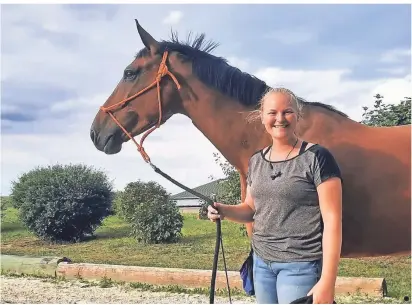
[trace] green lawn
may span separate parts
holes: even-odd
[[[25,230],[18,219],[16,210],[8,207],[2,220],[1,227],[1,250],[3,254],[39,256],[65,256],[76,262],[101,263],[112,264],[195,269],[211,269],[215,243],[216,225],[209,221],[198,220],[195,214],[184,214],[183,237],[179,243],[164,245],[146,245],[137,243],[134,239],[128,236],[129,226],[115,216],[108,217],[96,232],[96,238],[91,240],[75,244],[58,245],[45,242],[40,240]],[[387,257],[368,259],[342,259],[339,271],[339,276],[385,277],[387,283],[389,296],[401,299],[405,296],[410,296],[411,290],[411,260],[409,255],[401,257]],[[225,221],[222,224],[222,230],[225,254],[229,270],[238,271],[248,253],[249,245],[247,238],[242,236],[238,224]],[[223,270],[222,258],[219,258],[219,269]]]

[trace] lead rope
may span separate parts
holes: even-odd
[[[223,259],[226,278],[227,287],[229,296],[229,301],[232,305],[231,295],[228,277],[226,261],[224,253],[223,242],[221,231],[221,220],[217,218],[216,223],[217,228],[216,233],[216,239],[214,257],[213,262],[211,284],[210,298],[210,304],[214,304],[215,289],[215,285],[217,273],[217,267],[219,251],[220,245],[222,249],[222,255]],[[149,165],[153,168],[155,172],[159,174],[174,184],[178,186],[196,196],[205,201],[208,205],[212,205],[216,208],[214,205],[214,200],[208,197],[189,188],[172,178],[168,175],[162,171],[152,163],[149,161]]]
[[[159,128],[161,123],[162,113],[160,89],[160,81],[164,76],[169,75],[177,86],[179,91],[181,87],[176,77],[168,69],[166,62],[169,51],[165,51],[156,76],[156,80],[151,84],[130,97],[128,97],[121,101],[108,107],[101,106],[100,108],[103,112],[107,113],[129,138],[133,141],[145,162],[149,164],[155,171],[171,182],[203,200],[209,205],[214,206],[214,201],[207,197],[187,187],[175,180],[151,163],[150,158],[143,148],[143,142],[147,136],[157,128]],[[112,112],[115,108],[119,108],[126,103],[149,90],[155,86],[157,87],[157,91],[159,107],[159,118],[157,124],[145,132],[140,141],[140,146],[133,137],[121,124],[116,118]],[[219,249],[221,245],[225,272],[230,304],[232,303],[229,283],[226,262],[223,247],[223,242],[221,234],[221,222],[219,218],[216,222],[217,229],[216,234],[216,240],[212,272],[210,298],[210,304],[214,304],[215,287]]]
[[[223,259],[224,267],[226,278],[226,284],[227,284],[229,300],[230,304],[232,304],[231,293],[229,283],[227,269],[225,257],[223,245],[223,240],[221,235],[220,242],[222,250],[222,255]]]

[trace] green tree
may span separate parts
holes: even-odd
[[[217,153],[213,153],[214,160],[220,167],[224,175],[224,178],[220,185],[218,194],[216,194],[216,201],[218,201],[226,204],[235,205],[241,203],[241,196],[240,177],[237,169],[226,160],[223,160],[222,156]],[[199,219],[207,219],[207,206],[204,202],[199,210]],[[239,228],[244,237],[247,235],[246,228],[244,225]],[[210,178],[213,179],[213,177]]]
[[[239,174],[235,167],[230,164],[227,160],[222,160],[222,156],[215,152],[213,155],[216,163],[220,166],[223,173],[225,177],[223,182],[221,182],[220,187],[219,193],[217,194],[217,198],[220,202],[233,205],[241,203],[241,197],[240,178]]]
[[[381,127],[386,126],[397,126],[411,124],[411,97],[405,97],[400,103],[396,105],[392,104],[383,104],[383,95],[378,94],[373,97],[375,97],[375,102],[374,107],[371,111],[367,106],[363,107],[364,112],[362,116],[362,123],[369,126],[377,126]]]
[[[1,208],[0,213],[0,219],[3,220],[4,214],[4,213],[11,205],[11,198],[10,200],[9,196],[1,196],[0,207]]]
[[[216,163],[220,166],[223,173],[225,177],[220,181],[217,193],[212,199],[216,201],[231,205],[239,204],[241,201],[241,197],[240,178],[238,173],[235,167],[230,164],[227,160],[222,160],[221,154],[216,153],[212,153]],[[199,210],[199,219],[207,219],[207,203],[201,200],[201,207]],[[209,176],[210,180],[215,180],[214,176]]]
[[[214,153],[215,162],[220,166],[223,173],[225,177],[221,184],[220,191],[217,198],[218,201],[226,204],[235,205],[241,203],[241,194],[240,177],[237,169],[226,160],[222,160],[222,157],[218,153]],[[203,210],[201,209],[199,217],[207,218],[207,213],[204,205]],[[245,225],[240,226],[240,231],[243,236],[247,236],[247,233]]]

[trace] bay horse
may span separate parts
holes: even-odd
[[[270,139],[260,122],[248,122],[247,117],[257,106],[258,101],[268,87],[265,82],[228,64],[225,59],[211,54],[218,44],[205,40],[205,34],[197,35],[192,42],[181,42],[173,32],[170,40],[156,41],[136,20],[137,31],[144,46],[126,68],[119,83],[97,114],[91,126],[90,135],[95,147],[106,154],[120,153],[123,143],[132,139],[147,162],[151,160],[142,147],[133,138],[145,132],[142,140],[153,130],[163,124],[173,115],[178,113],[187,116],[204,135],[239,172],[241,184],[241,198],[245,198],[246,175],[248,168],[248,161],[252,154],[270,144]],[[343,228],[342,257],[359,257],[410,254],[411,248],[411,126],[377,128],[364,125],[353,120],[332,106],[317,102],[309,102],[302,99],[302,115],[297,128],[297,135],[306,141],[322,145],[332,152],[341,168],[343,179]],[[247,224],[247,231],[250,238],[253,224]]]

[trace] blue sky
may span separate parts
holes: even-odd
[[[134,25],[134,17],[158,40],[169,38],[171,28],[178,31],[181,37],[186,37],[189,32],[199,33],[204,32],[208,38],[220,43],[214,54],[228,58],[232,64],[267,81],[271,85],[284,85],[309,100],[329,103],[360,121],[363,105],[373,105],[373,94],[382,93],[386,101],[396,103],[404,96],[410,96],[411,54],[411,5],[314,5],[304,4],[284,5],[276,4],[254,5],[1,5],[2,65],[1,81],[2,114],[2,177],[1,188],[2,194],[9,194],[11,182],[22,173],[39,165],[58,163],[82,162],[105,170],[114,181],[116,188],[123,188],[126,183],[140,179],[157,181],[172,192],[180,191],[150,170],[129,142],[118,156],[106,156],[95,149],[88,137],[89,127],[98,108],[106,99],[118,82],[124,68],[142,46]],[[158,165],[192,187],[208,182],[209,174],[219,178],[223,174],[213,160],[215,149],[185,117],[176,116],[146,141],[148,151],[152,148]],[[175,146],[167,156],[159,151],[166,146]],[[187,138],[195,139],[197,146],[187,142]],[[125,172],[123,165],[134,168]]]

